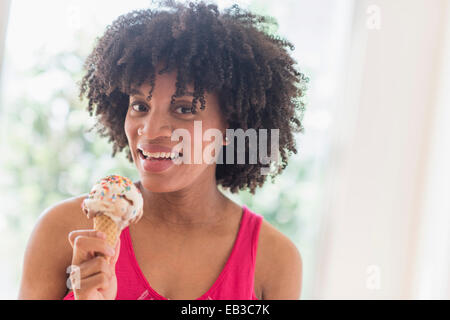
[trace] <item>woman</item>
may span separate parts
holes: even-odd
[[[305,77],[293,67],[295,63],[284,48],[292,43],[267,35],[263,30],[268,22],[266,18],[244,11],[235,5],[221,13],[215,5],[200,3],[188,5],[167,1],[162,4],[171,10],[138,10],[119,17],[98,41],[85,64],[87,72],[81,82],[81,96],[87,93],[90,116],[95,111],[98,117],[99,133],[113,141],[113,156],[125,148],[128,158],[138,169],[140,180],[135,183],[144,198],[144,213],[141,221],[123,230],[116,248],[108,247],[102,234],[96,233],[80,209],[85,194],[57,203],[42,214],[31,236],[26,250],[19,298],[27,299],[300,299],[302,263],[300,253],[289,239],[248,208],[237,204],[220,192],[219,185],[234,192],[247,188],[253,193],[268,177],[260,171],[271,166],[265,163],[248,164],[249,140],[245,141],[246,163],[194,163],[192,152],[189,163],[174,164],[171,160],[147,160],[145,154],[154,157],[156,152],[172,150],[178,142],[172,139],[175,130],[183,129],[192,138],[190,146],[200,143],[203,152],[207,144],[202,142],[203,133],[210,129],[220,130],[225,137],[226,129],[279,129],[279,152],[282,162],[272,174],[272,178],[285,168],[289,154],[296,151],[293,132],[302,130],[301,119],[304,103],[295,100],[303,95]],[[69,291],[68,265],[78,266],[79,286]],[[220,147],[220,153],[213,152],[214,158],[221,153],[224,160],[232,138],[215,141]],[[195,123],[201,123],[201,134],[196,134]],[[237,151],[233,149],[231,159],[237,159]]]

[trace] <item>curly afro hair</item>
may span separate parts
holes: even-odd
[[[124,128],[131,89],[138,87],[145,81],[150,81],[150,99],[154,85],[156,65],[160,62],[165,64],[161,73],[177,70],[176,92],[171,98],[182,96],[187,84],[194,85],[193,112],[198,112],[196,105],[200,101],[200,110],[205,108],[204,91],[218,94],[220,111],[228,123],[230,129],[256,129],[259,139],[259,129],[268,129],[268,156],[272,156],[270,144],[270,129],[279,129],[279,148],[277,156],[282,161],[266,164],[260,163],[248,164],[249,139],[245,139],[246,164],[238,164],[234,154],[234,164],[216,164],[216,182],[233,193],[247,188],[254,195],[256,187],[263,185],[268,175],[273,178],[287,167],[288,157],[293,153],[297,153],[294,132],[304,132],[301,120],[305,109],[302,99],[309,79],[294,68],[296,62],[285,49],[295,50],[291,42],[266,32],[272,24],[276,24],[273,18],[254,14],[235,4],[220,13],[216,4],[200,2],[180,3],[174,0],[159,1],[157,9],[135,10],[120,16],[107,27],[105,33],[97,39],[93,50],[87,58],[84,65],[85,74],[80,82],[80,98],[87,96],[89,114],[93,115],[95,105],[96,127],[100,136],[109,138],[113,145],[112,156],[126,148],[128,161],[133,162]],[[227,145],[220,150],[226,160]],[[261,174],[261,168],[269,169],[271,174]]]

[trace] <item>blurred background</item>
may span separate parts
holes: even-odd
[[[295,43],[294,55],[300,70],[310,78],[304,122],[305,132],[298,136],[298,154],[293,155],[284,173],[252,196],[247,192],[229,196],[239,203],[249,206],[294,241],[302,255],[304,265],[302,299],[450,299],[450,61],[450,0],[281,0],[276,2],[267,0],[228,1],[216,0],[221,9],[235,3],[259,13],[272,16],[279,22],[273,31]],[[82,63],[92,48],[94,41],[116,17],[133,9],[148,8],[150,1],[138,0],[116,1],[0,0],[0,202],[0,299],[16,299],[26,243],[39,216],[45,208],[61,200],[87,192],[93,183],[105,175],[115,173],[138,179],[136,170],[121,153],[115,160],[111,156],[111,145],[88,130],[94,123],[85,109],[87,101],[79,101],[76,83],[82,76]]]

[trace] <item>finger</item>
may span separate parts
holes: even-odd
[[[102,232],[91,229],[87,229],[83,230],[77,230],[71,231],[68,235],[68,239],[72,247],[74,246],[74,242],[76,237],[81,235],[89,237],[95,237],[103,239],[106,239],[106,235],[103,233]]]
[[[112,272],[111,271],[108,263],[104,257],[99,256],[85,262],[80,265],[80,279],[84,279],[94,275],[98,273],[105,273],[108,277],[112,276]]]
[[[107,242],[105,239],[96,238],[92,237],[88,237],[81,235],[75,238],[74,243],[74,247],[73,260],[73,264],[77,264],[77,265],[86,260],[94,258],[97,252],[107,257],[111,257],[114,256],[115,252]]]
[[[85,294],[92,290],[102,289],[106,289],[108,288],[111,277],[104,273],[98,273],[96,274],[91,276],[80,281],[80,289],[78,289],[81,295]]]

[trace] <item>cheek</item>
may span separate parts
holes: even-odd
[[[190,142],[191,150],[190,163],[193,164],[200,159],[202,166],[195,165],[195,169],[204,170],[199,168],[201,167],[205,167],[211,164],[211,157],[216,157],[216,149],[219,153],[224,138],[221,133],[222,131],[219,124],[211,124],[206,126],[204,121],[202,124],[202,129],[196,136],[193,129],[189,131],[191,135],[191,144]],[[210,129],[221,131],[217,137],[214,135],[210,135],[215,131],[210,131],[207,136],[205,133]]]
[[[135,123],[127,116],[125,119],[124,126],[124,130],[129,143],[131,137],[132,139],[134,132],[137,132],[136,126],[138,125]]]

